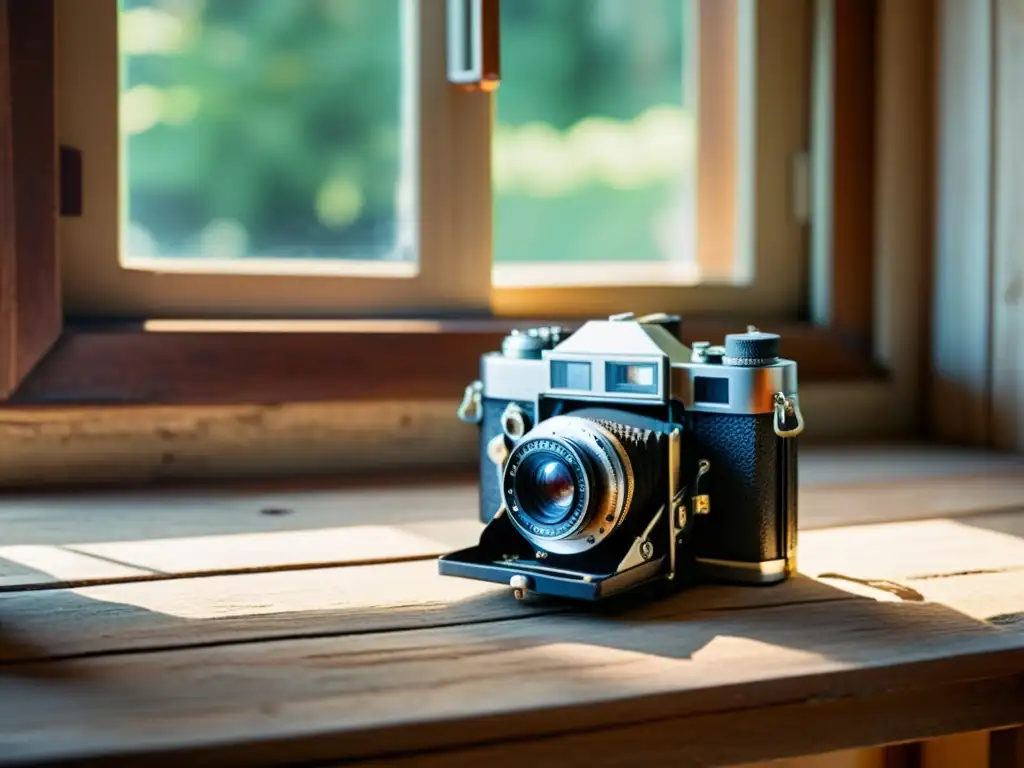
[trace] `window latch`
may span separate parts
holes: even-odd
[[[450,82],[465,90],[491,92],[498,87],[500,80],[500,0],[447,0],[447,56],[448,78]]]

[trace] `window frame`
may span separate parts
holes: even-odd
[[[309,321],[200,323],[161,332],[146,331],[138,322],[100,322],[67,316],[61,340],[9,398],[7,409],[32,409],[40,406],[264,404],[311,401],[457,401],[481,354],[492,349],[508,327],[541,318],[535,316],[447,321],[430,331],[423,329],[395,356],[390,342],[411,338],[401,327],[382,322]],[[830,440],[858,436],[905,436],[918,429],[923,364],[918,342],[924,330],[922,262],[926,260],[930,131],[929,94],[920,84],[929,82],[932,12],[926,3],[897,9],[868,0],[818,0],[815,4],[867,16],[856,28],[871,37],[845,47],[849,51],[873,50],[878,39],[878,88],[857,86],[859,61],[834,61],[835,91],[832,107],[849,98],[871,112],[870,131],[879,140],[874,162],[848,164],[829,175],[829,188],[834,192],[852,181],[843,174],[856,174],[871,195],[872,231],[847,232],[848,239],[835,248],[835,259],[874,259],[872,327],[854,328],[798,319],[769,326],[784,336],[783,353],[799,361],[804,410],[818,418],[820,427],[810,431]],[[755,314],[732,322],[728,317],[684,313],[683,340],[712,339],[761,319]],[[53,41],[40,40],[31,52],[41,66],[20,70],[31,73],[31,86],[52,97],[54,84],[43,76],[54,54]],[[837,283],[835,268],[828,277],[834,299],[864,301],[864,283]],[[909,152],[889,153],[884,164],[878,160],[894,137],[909,133],[924,139]],[[52,111],[39,107],[22,118],[52,131]],[[7,9],[20,2],[40,10],[54,0],[1,0]],[[45,198],[22,196],[19,206],[46,209]],[[13,178],[0,176],[0,192],[14,194]],[[303,366],[297,375],[288,367],[299,360]],[[856,339],[869,339],[868,352]],[[901,215],[909,205],[913,219]]]
[[[490,243],[489,221],[481,216],[479,201],[489,182],[471,169],[490,165],[490,148],[474,127],[490,123],[489,95],[451,87],[447,79],[445,0],[402,0],[403,34],[416,35],[412,56],[415,66],[406,61],[405,77],[414,79],[416,170],[417,265],[377,260],[300,262],[292,259],[274,263],[275,270],[287,269],[289,274],[266,274],[269,259],[256,259],[235,265],[179,262],[151,272],[140,259],[135,267],[120,264],[121,238],[118,108],[119,96],[118,0],[55,0],[56,26],[58,133],[63,143],[82,153],[83,211],[60,220],[63,278],[66,311],[80,316],[153,317],[217,317],[229,312],[239,316],[309,316],[334,311],[341,305],[354,312],[385,312],[397,306],[407,311],[482,312],[487,306],[487,270],[476,255]],[[231,307],[225,307],[226,296],[231,295]]]
[[[5,0],[0,5],[0,203],[0,401],[11,395],[60,335],[62,323],[57,250],[57,156],[54,103],[51,97],[55,69],[52,51],[53,8],[47,4],[31,5],[23,0]]]

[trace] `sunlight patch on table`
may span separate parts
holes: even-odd
[[[74,547],[77,551],[168,574],[210,571],[291,567],[313,564],[343,564],[440,555],[456,547],[467,546],[475,541],[480,529],[479,522],[470,520],[383,526],[367,525],[292,531],[265,532],[82,544]]]
[[[342,615],[357,612],[363,615],[378,609],[392,614],[418,612],[429,620],[430,615],[460,601],[481,598],[493,593],[496,598],[507,597],[507,590],[495,585],[477,581],[441,577],[436,572],[435,562],[415,562],[337,569],[321,569],[286,573],[265,573],[210,577],[198,579],[139,582],[79,588],[72,591],[78,596],[101,602],[132,606],[168,616],[192,620],[225,619],[282,614],[314,613]],[[434,580],[430,590],[417,589],[427,580]]]
[[[968,520],[940,519],[843,527],[801,532],[797,560],[800,571],[814,578],[827,572],[863,579],[913,580],[947,574],[1024,568],[1024,539],[1012,534],[983,527],[980,519],[973,524]]]
[[[521,654],[529,657],[518,662],[537,670],[550,669],[553,674],[571,671],[589,681],[597,679],[627,688],[634,683],[646,689],[654,678],[672,686],[697,675],[703,681],[718,677],[722,683],[734,680],[738,672],[759,677],[772,677],[772,668],[802,666],[808,669],[841,668],[846,664],[812,650],[789,647],[757,639],[708,632],[706,625],[697,625],[691,629],[681,624],[674,646],[665,645],[663,634],[655,648],[649,639],[650,627],[632,638],[611,632],[607,637],[595,636],[592,643],[552,643],[509,654],[508,663]],[[769,657],[772,663],[770,669],[762,662]]]
[[[0,587],[20,587],[36,584],[90,580],[130,578],[151,575],[146,570],[107,561],[51,545],[20,545],[0,547]]]

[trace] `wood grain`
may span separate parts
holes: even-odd
[[[707,715],[702,745],[744,760],[764,757],[766,732],[781,731],[770,751],[781,756],[853,745],[827,742],[820,729],[780,728],[803,711],[811,725],[834,702],[850,726],[835,738],[864,744],[1008,723],[1024,713],[1013,676],[1024,673],[1024,636],[983,625],[939,605],[844,601],[733,611],[678,618],[664,602],[616,616],[558,616],[404,632],[273,642],[8,666],[0,683],[0,753],[7,762],[104,755],[108,765],[139,759],[140,753],[173,745],[174,759],[239,764],[378,756],[499,741],[507,759],[533,757],[553,736],[589,740],[595,754],[622,755],[623,746],[645,744],[643,756],[692,740],[694,731],[677,727],[698,715]],[[738,708],[748,713],[755,735],[745,750],[728,737]],[[255,751],[244,753],[232,748],[254,743]],[[967,706],[959,710],[949,705],[954,698]],[[759,710],[768,717],[757,729]],[[634,725],[641,738],[629,738]]]
[[[919,768],[969,768],[985,766],[988,764],[989,751],[988,747],[989,733],[984,731],[969,731],[931,740],[922,745],[922,758]]]
[[[697,132],[701,137],[697,151],[698,168],[714,168],[715,172],[697,173],[695,247],[700,273],[704,280],[730,282],[737,271],[737,261],[751,257],[738,247],[741,234],[742,219],[740,186],[740,136],[746,132],[746,126],[739,124],[742,97],[737,95],[739,81],[738,64],[740,5],[734,0],[703,2],[696,6],[700,26],[698,34],[700,42],[697,70],[699,100]]]
[[[282,548],[258,550],[267,559],[250,573],[222,576],[201,568],[188,550],[172,548],[158,554],[178,576],[207,575],[203,578],[152,579],[153,559],[132,558],[130,550],[105,549],[111,558],[97,562],[101,567],[119,563],[139,569],[110,583],[67,590],[30,591],[0,595],[0,609],[6,621],[27,635],[37,650],[6,655],[7,661],[50,656],[69,656],[128,649],[198,646],[276,637],[337,635],[528,617],[539,613],[570,611],[573,605],[541,599],[524,604],[511,600],[507,588],[438,575],[434,560],[361,566],[355,558],[344,568],[315,568],[281,573],[281,562],[316,564],[321,557],[315,548],[302,560],[304,548]],[[1024,626],[1024,512],[972,518],[970,525],[929,521],[813,531],[802,537],[801,577],[770,589],[738,589],[710,584],[689,590],[651,608],[680,619],[707,612],[858,599],[891,602],[936,602],[965,616],[1016,630]],[[232,562],[238,555],[228,555],[221,562]],[[196,550],[206,542],[196,539]],[[437,545],[438,553],[451,549]],[[471,544],[471,536],[458,544]]]
[[[211,322],[211,330],[173,330],[149,333],[137,325],[69,328],[53,351],[12,398],[19,405],[145,404],[152,405],[269,404],[285,402],[341,401],[432,400],[460,397],[464,386],[477,375],[480,355],[500,348],[501,340],[509,328],[541,322],[508,320],[422,323],[418,332],[399,321],[399,330],[389,330],[393,322],[355,324],[360,330],[345,330],[346,323],[294,322],[277,324],[234,322],[228,331]],[[848,380],[878,375],[866,357],[853,353],[830,332],[810,326],[775,323],[771,329],[783,336],[782,353],[800,361],[801,382]],[[722,339],[726,333],[745,329],[748,320],[723,321],[684,318],[682,334],[685,341]],[[560,321],[562,326],[573,327],[578,321]]]
[[[281,571],[289,563],[314,563],[328,550],[359,557],[359,549],[318,539],[329,521],[352,535],[366,524],[455,535],[459,518],[430,522],[437,509],[407,503],[420,489],[412,485],[376,493],[368,486],[296,494],[291,514],[254,515],[253,495],[241,492],[173,497],[137,493],[116,504],[102,495],[71,525],[74,502],[7,497],[0,510],[15,538],[9,546],[53,546],[92,531],[65,552],[88,552],[105,566],[146,570],[121,582],[0,594],[0,765],[34,764],[59,758],[104,764],[274,765],[307,761],[411,765],[566,764],[566,755],[585,756],[589,765],[678,761],[681,754],[694,765],[741,763],[917,740],[969,730],[1006,727],[1024,721],[1019,685],[1024,664],[1024,513],[1002,512],[808,530],[801,535],[801,575],[777,587],[759,589],[708,585],[658,599],[587,605],[540,599],[517,602],[500,586],[438,576],[432,560]],[[842,471],[822,460],[805,490],[854,496],[848,473],[880,474],[884,459],[847,456]],[[884,482],[936,485],[936,466],[919,455],[912,478]],[[200,570],[214,562],[255,570],[223,577]],[[230,527],[242,537],[269,537],[249,551],[232,543]],[[984,459],[976,454],[960,465],[971,477],[983,475]],[[263,488],[265,503],[286,504],[281,492]],[[446,486],[441,482],[429,491],[442,501]],[[157,566],[182,572],[154,576]]]
[[[872,349],[876,359],[893,372],[893,399],[907,408],[915,434],[927,432],[931,368],[928,357],[929,315],[931,308],[931,266],[933,249],[934,175],[935,5],[933,0],[878,3],[877,77],[875,126],[877,150],[874,157],[875,192],[873,202],[874,245],[871,266],[874,292]],[[884,332],[886,328],[900,329],[900,333]]]
[[[1024,514],[1018,511],[999,514],[985,514],[954,519],[922,520],[831,528],[801,533],[797,562],[800,571],[813,576],[832,573],[900,579],[907,578],[923,580],[952,573],[980,572],[991,573],[1024,567]]]
[[[454,418],[461,392],[449,400],[291,403],[261,406],[140,406],[0,408],[0,487],[49,491],[58,486],[111,484],[224,482],[326,478],[388,472],[392,477],[414,472],[460,469],[476,472],[479,450],[476,430]],[[864,443],[865,433],[876,439],[891,439],[899,430],[898,402],[885,399],[889,385],[882,381],[869,384],[811,385],[801,388],[801,405],[809,426],[802,440],[803,449],[835,445],[836,439],[858,437],[857,450],[869,452],[879,447],[876,443]],[[891,468],[875,461],[870,479],[889,477],[904,460],[920,463],[929,457],[907,458],[907,448],[895,451]],[[979,462],[998,463],[1006,459],[992,456]],[[942,467],[942,452],[932,451]]]
[[[991,195],[992,158],[991,143],[993,99],[992,76],[992,3],[969,0],[942,0],[938,4],[938,40],[939,70],[937,114],[937,196],[935,222],[934,294],[932,304],[932,368],[934,372],[931,402],[931,432],[940,439],[978,446],[989,442],[990,375]]]
[[[0,596],[0,612],[7,626],[16,628],[23,644],[0,655],[0,664],[146,650],[198,647],[269,640],[341,636],[521,619],[578,610],[580,606],[536,596],[527,601],[515,601],[507,588],[483,582],[438,576],[436,562],[427,561],[290,572],[272,572],[161,581],[137,581],[72,589],[10,593]],[[801,576],[768,591],[705,585],[673,598],[657,608],[681,619],[711,612],[866,598]]]
[[[889,693],[870,700],[816,702],[810,707],[800,704],[713,715],[692,715],[640,725],[603,729],[598,737],[589,734],[519,740],[469,748],[416,754],[353,763],[363,766],[474,766],[483,765],[512,768],[525,762],[542,766],[564,766],[565,755],[572,755],[585,764],[611,767],[626,764],[657,765],[676,762],[685,754],[686,765],[701,766],[732,765],[753,755],[781,755],[763,764],[767,768],[831,768],[856,767],[915,768],[916,744],[904,744],[884,750],[861,749],[821,754],[823,750],[834,750],[848,744],[878,743],[912,732],[928,738],[976,723],[1003,722],[1021,712],[1012,684],[988,682],[931,689],[927,698],[919,692]],[[959,764],[958,768],[974,768],[974,764]]]
[[[159,407],[95,407],[21,410],[0,408],[0,487],[50,491],[56,487],[88,484],[137,485],[146,483],[286,480],[359,476],[367,472],[399,476],[415,470],[421,475],[434,469],[476,468],[479,456],[477,431],[458,421],[455,415],[461,392],[450,400],[413,401],[291,403],[269,406]]]
[[[153,572],[146,569],[100,559],[59,546],[4,546],[0,556],[0,591],[66,584],[97,583],[134,580],[153,577]]]
[[[0,7],[5,18],[0,43],[0,100],[4,104],[0,110],[0,204],[5,210],[0,216],[4,239],[0,246],[0,337],[0,401],[10,395],[55,341],[61,330],[62,320],[56,246],[57,204],[57,179],[54,83],[53,6],[51,0],[5,0]]]
[[[16,350],[15,326],[13,320],[16,297],[16,238],[15,234],[16,218],[14,202],[15,181],[13,159],[13,138],[11,80],[11,65],[8,2],[4,0],[0,4],[0,397],[7,397],[20,382],[16,380],[15,354]]]
[[[330,478],[300,486],[266,481],[240,486],[209,485],[180,489],[80,493],[12,494],[0,501],[0,522],[5,533],[0,548],[0,590],[209,574],[346,565],[392,559],[430,559],[476,538],[478,494],[473,473],[458,474],[393,474],[352,479],[345,483]],[[873,562],[870,552],[921,549],[912,539],[917,529],[905,525],[873,527],[867,524],[934,518],[964,519],[932,521],[923,526],[942,547],[942,537],[967,535],[960,549],[965,560],[989,552],[989,562],[972,568],[1018,562],[1015,541],[1005,530],[984,530],[1002,519],[980,513],[1024,508],[1024,459],[980,453],[959,453],[909,446],[871,449],[807,450],[801,461],[800,513],[802,566],[822,572],[839,562],[843,569]],[[837,526],[856,526],[846,530],[821,533],[821,538],[857,542],[834,556],[815,557],[812,531]],[[912,555],[903,562],[927,571],[927,564]],[[854,575],[883,577],[887,574],[858,571]]]
[[[784,758],[780,760],[772,760],[767,762],[747,763],[737,768],[913,768],[909,766],[888,766],[883,759],[883,750],[879,748],[867,748],[869,749],[848,750],[795,758]]]
[[[992,320],[992,393],[991,430],[993,446],[1024,453],[1024,161],[1017,145],[1024,120],[1024,6],[1015,0],[996,0],[995,5],[995,75],[994,153],[997,161],[994,165],[993,207]]]
[[[875,179],[873,164],[864,161],[875,156],[876,84],[876,27],[877,3],[873,0],[835,0],[833,39],[835,91],[833,99],[834,165],[832,177],[831,314],[832,326],[841,336],[866,353],[870,353],[873,327],[874,288],[872,256],[875,251],[874,230],[874,210]]]
[[[428,559],[470,544],[478,537],[481,524],[474,520],[441,520],[429,523],[386,526],[368,525],[299,531],[85,544],[0,546],[0,589],[24,589],[41,586],[78,585],[96,581],[121,581],[139,578],[156,579],[189,575],[242,573],[252,571],[278,571],[379,562],[398,562]]]
[[[393,482],[390,489],[377,484],[309,491],[264,489],[247,492],[208,489],[202,492],[142,492],[85,496],[78,494],[29,499],[10,496],[0,502],[0,521],[6,530],[0,549],[0,590],[206,574],[302,568],[381,561],[431,558],[473,541],[482,526],[477,519],[478,489],[471,482],[437,482]]]

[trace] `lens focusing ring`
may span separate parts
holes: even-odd
[[[634,488],[634,476],[628,455],[616,436],[599,423],[581,417],[559,416],[540,423],[523,438],[509,456],[503,478],[503,493],[510,520],[520,533],[540,549],[555,554],[569,555],[584,552],[599,544],[619,526],[628,512]],[[570,511],[565,519],[554,525],[540,525],[525,512],[517,491],[516,476],[530,455],[539,451],[553,453],[568,466],[574,479],[576,494]]]

